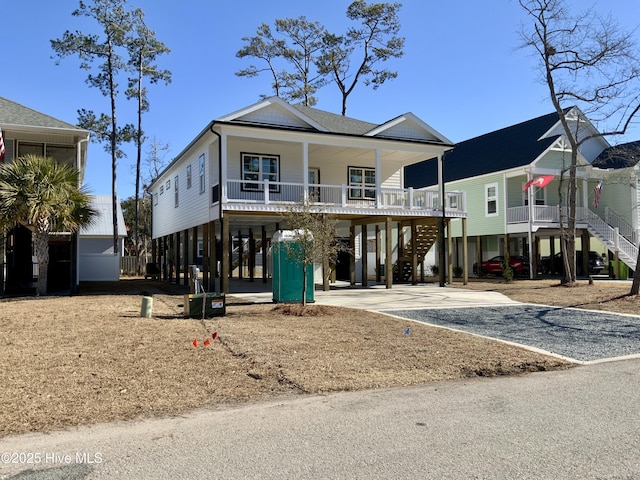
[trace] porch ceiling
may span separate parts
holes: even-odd
[[[269,235],[277,230],[276,223],[280,229],[286,228],[286,221],[282,215],[277,213],[260,215],[241,213],[235,213],[231,214],[227,212],[229,219],[229,228],[234,236],[240,231],[246,236],[250,228],[254,235],[260,235],[263,225]],[[344,215],[332,215],[333,219],[342,226],[349,226],[352,222],[354,225],[371,224],[383,224],[388,216],[375,216],[356,214],[346,214]],[[438,217],[418,217],[407,215],[389,215],[394,223],[399,222],[406,224],[413,221],[421,225],[432,225],[438,223]]]
[[[310,160],[317,159],[332,159],[356,161],[359,159],[372,161],[375,157],[375,148],[359,147],[344,145],[331,145],[315,143],[309,143],[308,149]],[[411,164],[420,162],[433,157],[441,150],[441,146],[431,152],[424,151],[425,146],[408,145],[406,149],[381,149],[381,159],[383,163]],[[260,148],[264,148],[265,145],[273,146],[274,150],[284,142],[282,140],[242,137],[241,141],[243,149],[255,150]]]

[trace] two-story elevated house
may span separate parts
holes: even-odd
[[[566,223],[566,189],[571,151],[557,113],[552,113],[459,143],[453,151],[446,154],[444,175],[446,188],[465,192],[468,207],[467,246],[469,253],[466,266],[507,253],[531,258],[531,276],[543,270],[541,259],[543,255],[552,261],[560,249],[560,222],[562,217]],[[576,249],[604,253],[608,250],[623,262],[635,269],[636,249],[635,245],[638,226],[638,201],[637,180],[620,182],[621,170],[613,171],[607,161],[620,156],[604,155],[611,150],[610,145],[577,107],[566,109],[566,116],[573,131],[584,141],[579,148],[577,174]],[[436,191],[438,173],[429,161],[406,168],[404,186]],[[462,225],[452,224],[452,256],[454,264],[460,265],[463,260],[458,252],[462,249]],[[542,177],[553,178],[545,187],[525,187],[529,181]],[[599,183],[602,188],[595,203],[596,187]],[[559,190],[560,176],[564,174],[563,189]],[[588,255],[583,255],[583,261],[587,263]]]
[[[15,158],[28,154],[33,154],[52,157],[56,161],[74,166],[83,175],[87,159],[87,150],[89,135],[87,131],[4,98],[0,97],[0,125],[6,150],[3,161],[10,162]],[[3,235],[0,231],[0,295],[27,293],[34,290],[38,272],[37,262],[34,256],[30,229],[26,226],[20,226]],[[72,291],[78,283],[77,253],[78,249],[78,236],[62,232],[50,236],[49,247],[50,258],[47,291]]]
[[[436,170],[452,144],[448,139],[410,112],[381,124],[366,122],[299,105],[291,105],[276,96],[211,121],[155,180],[148,188],[153,204],[154,259],[161,267],[164,279],[186,283],[190,265],[200,263],[206,288],[227,292],[231,275],[253,280],[259,270],[265,283],[269,276],[266,252],[272,235],[279,229],[287,229],[283,218],[292,206],[308,199],[319,213],[329,214],[337,220],[339,240],[349,243],[353,255],[342,257],[332,271],[336,278],[365,284],[374,278],[392,287],[392,270],[405,263],[415,267],[406,275],[415,282],[418,264],[437,227],[439,217],[465,218],[464,203],[461,193],[448,193],[444,215],[436,193],[405,188],[404,167],[433,157]],[[326,266],[318,279],[329,278]]]

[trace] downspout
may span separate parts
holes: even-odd
[[[222,152],[221,135],[214,130],[215,121],[212,121],[209,128],[211,132],[218,137],[218,159],[219,203],[219,216],[221,236],[221,241],[224,237],[224,235],[228,235],[228,232],[224,232],[222,219],[223,215],[222,196]],[[222,292],[222,286],[223,282],[222,275],[223,268],[222,268],[225,257],[224,252],[222,252],[219,259],[221,268],[219,273],[220,275],[220,288],[218,291],[221,293],[229,293],[227,292]],[[217,248],[216,240],[214,236],[213,243],[213,248]],[[213,283],[215,284],[215,271]]]
[[[72,233],[71,240],[72,246],[75,242],[75,252],[71,253],[75,260],[75,265],[72,265],[70,283],[70,291],[72,295],[78,293],[80,285],[79,275],[80,263],[80,250],[79,246],[80,238],[80,231],[78,230],[74,236]],[[79,173],[78,186],[82,187],[84,183],[85,170],[88,153],[89,134],[86,138],[82,138],[77,141],[77,146],[76,167]],[[83,144],[87,146],[84,157],[83,156]]]

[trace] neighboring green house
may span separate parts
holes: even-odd
[[[571,153],[557,113],[552,113],[459,143],[444,159],[444,178],[447,192],[463,192],[467,213],[468,269],[475,263],[507,252],[532,258],[532,276],[541,270],[541,256],[552,256],[559,251],[560,204],[566,204],[566,192],[560,201],[559,185],[561,173],[570,163]],[[576,249],[604,253],[608,250],[618,255],[620,260],[630,267],[635,268],[638,225],[638,168],[631,160],[620,164],[621,150],[614,150],[616,155],[611,155],[612,148],[577,107],[566,109],[567,118],[579,138],[593,137],[582,144],[578,157],[578,173]],[[405,186],[437,191],[437,174],[431,161],[406,167]],[[451,223],[451,264],[462,267],[462,224],[454,219]],[[524,189],[527,182],[542,176],[554,176],[544,188],[534,186]],[[594,206],[595,187],[601,182],[602,187],[598,207]],[[425,261],[436,263],[437,254],[432,253]]]

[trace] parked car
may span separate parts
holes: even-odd
[[[503,275],[503,266],[505,259],[501,254],[500,256],[496,256],[486,261],[483,261],[481,265],[481,274],[486,275],[488,274]],[[513,271],[516,276],[522,275],[523,276],[529,276],[530,266],[529,261],[526,257],[518,256],[509,256],[509,263]],[[473,269],[474,274],[478,275],[478,264],[474,262]]]
[[[561,274],[564,270],[562,251],[554,255],[553,267],[551,264],[551,257],[542,257],[541,262],[541,274]],[[604,258],[595,251],[589,251],[588,266],[588,274],[600,274],[605,267]],[[576,265],[577,275],[581,276],[584,275],[582,259],[582,251],[576,251]]]

